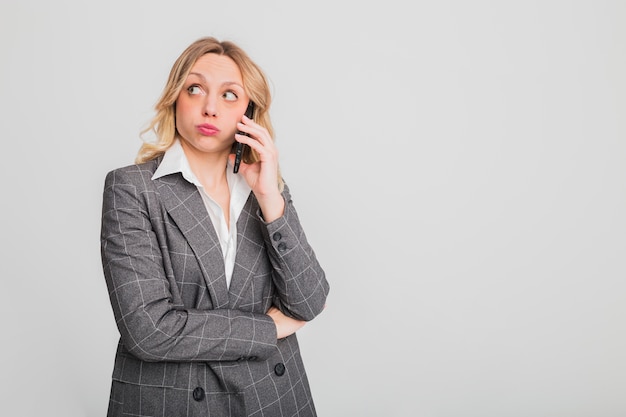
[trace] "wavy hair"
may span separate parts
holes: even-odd
[[[249,98],[255,104],[254,121],[268,130],[270,135],[274,140],[274,133],[269,114],[269,109],[271,102],[271,95],[269,86],[266,76],[258,65],[254,63],[247,53],[234,43],[229,41],[220,41],[213,37],[203,37],[190,44],[177,59],[173,65],[166,84],[160,98],[154,107],[156,114],[145,129],[140,132],[142,137],[149,132],[153,132],[156,136],[156,142],[144,141],[135,159],[135,163],[143,163],[161,156],[173,143],[177,136],[175,113],[176,102],[191,69],[198,59],[206,54],[213,53],[231,58],[241,71],[244,89]],[[251,163],[259,160],[258,154],[247,146],[249,152],[244,153],[244,162]],[[279,188],[283,190],[283,182],[279,171]]]

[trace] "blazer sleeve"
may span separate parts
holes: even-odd
[[[267,224],[265,239],[269,257],[273,267],[273,279],[277,292],[273,302],[283,313],[300,320],[310,321],[320,314],[324,308],[329,291],[329,284],[313,250],[309,244],[293,203],[289,189],[286,185],[283,194],[285,201],[285,211],[283,216]]]
[[[166,276],[160,245],[153,227],[154,216],[158,215],[152,207],[156,194],[150,187],[150,172],[141,172],[139,165],[134,169],[118,169],[107,174],[104,188],[101,233],[101,252],[103,269],[117,326],[121,335],[121,342],[132,354],[145,361],[224,361],[254,358],[265,359],[276,351],[276,327],[271,318],[264,314],[226,309],[204,310],[185,308],[174,303],[170,285],[176,285],[171,277]]]

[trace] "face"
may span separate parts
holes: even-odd
[[[199,58],[193,66],[176,102],[176,128],[182,140],[182,144],[186,151],[201,154],[229,155],[236,130],[236,125],[240,120],[246,109],[249,99],[244,91],[242,76],[238,67],[232,59],[226,56],[210,53]]]

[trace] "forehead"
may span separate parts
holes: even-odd
[[[208,80],[223,82],[226,81],[242,83],[242,76],[238,66],[230,57],[213,53],[209,53],[202,56],[195,62],[190,71],[190,75],[193,73],[199,74]]]

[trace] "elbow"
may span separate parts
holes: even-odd
[[[157,362],[162,361],[161,356],[156,351],[152,349],[148,346],[136,345],[131,345],[125,344],[127,349],[133,356],[142,361],[147,362]]]
[[[167,356],[167,352],[165,348],[167,341],[162,338],[158,338],[153,334],[141,340],[137,340],[139,335],[132,335],[125,331],[121,339],[124,346],[133,356],[143,361],[150,362],[155,362],[164,360]]]
[[[316,317],[323,312],[326,307],[327,301],[328,296],[330,291],[330,287],[328,281],[324,278],[320,283],[317,293],[317,296],[313,297],[313,301],[311,303],[311,317],[306,321],[309,321]]]
[[[307,321],[311,321],[323,312],[326,306],[326,296],[324,296],[323,299],[311,306],[310,311],[310,313],[304,316],[303,320]]]
[[[315,301],[307,304],[307,308],[301,310],[301,320],[307,321],[311,321],[315,318],[322,313],[326,306],[326,296],[314,299]]]
[[[275,302],[276,305],[282,305],[285,314],[298,320],[307,321],[307,322],[311,321],[324,311],[326,305],[326,301],[329,290],[328,284],[325,283],[308,298],[296,304]]]
[[[140,314],[134,317],[130,315],[125,322],[125,326],[120,326],[120,332],[122,336],[122,342],[128,351],[134,356],[143,361],[150,362],[162,361],[167,359],[171,350],[178,339],[178,334],[184,326],[185,315],[177,314],[173,311],[169,311],[161,317],[158,321],[154,322],[145,316]]]

